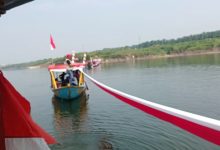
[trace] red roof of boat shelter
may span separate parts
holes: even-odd
[[[49,65],[48,68],[49,72],[51,70],[60,70],[67,69],[67,65],[63,64],[51,64],[53,65]],[[73,63],[72,65],[73,69],[76,68],[76,69],[80,68],[84,68],[86,64],[84,63]]]

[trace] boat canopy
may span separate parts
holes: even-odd
[[[77,67],[68,68],[67,65],[63,64],[60,64],[56,65],[49,65],[48,68],[49,71],[58,72],[66,72],[67,69],[74,70],[78,70],[82,71],[83,69],[81,66]]]

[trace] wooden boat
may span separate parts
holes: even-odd
[[[51,65],[48,67],[49,73],[50,71],[51,83],[51,88],[54,93],[55,96],[61,99],[74,99],[80,96],[87,88],[87,86],[84,79],[84,75],[82,72],[83,66],[79,66],[81,65],[77,64],[78,67],[74,67],[68,68],[67,65],[61,64],[59,65]],[[76,77],[71,77],[70,79],[70,76],[74,76]],[[77,73],[77,77],[76,75]],[[71,79],[73,80],[70,80]]]
[[[55,115],[68,114],[66,113],[71,114],[75,114],[80,112],[81,115],[83,115],[85,113],[87,104],[89,97],[87,93],[85,92],[84,91],[81,95],[72,101],[66,100],[61,100],[56,97],[53,96],[52,99],[52,101],[54,108]],[[83,114],[81,114],[82,112]]]
[[[92,59],[92,57],[91,57],[89,62],[87,62],[87,65],[88,69],[93,69],[91,68],[98,67],[101,63],[101,59],[97,58],[96,59]]]
[[[95,67],[99,66],[101,63],[101,59],[93,59],[92,62],[92,66]]]

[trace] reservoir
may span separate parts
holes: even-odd
[[[210,143],[166,122],[162,121],[124,103],[101,90],[86,78],[89,90],[81,97],[73,101],[66,102],[57,100],[50,89],[50,80],[49,73],[46,68],[38,68],[36,69],[13,70],[3,71],[5,76],[16,88],[20,93],[30,101],[32,110],[31,114],[34,120],[48,132],[56,138],[59,144],[50,146],[52,150],[106,150],[110,149],[131,150],[184,150],[188,149],[193,150],[220,150],[220,147]],[[220,120],[220,54],[212,54],[206,55],[182,57],[134,61],[124,63],[104,64],[91,70],[85,72],[97,80],[111,87],[129,94],[157,103],[178,109]]]

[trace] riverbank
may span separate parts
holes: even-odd
[[[180,57],[184,57],[200,55],[207,55],[216,54],[220,54],[220,48],[213,48],[215,49],[203,50],[189,51],[185,51],[180,53],[162,54],[150,55],[142,56],[144,57],[138,56],[139,57],[132,55],[128,56],[124,56],[124,58],[108,58],[104,59],[104,58],[97,56],[102,59],[102,63],[105,64],[129,62],[137,60],[147,60],[160,59],[171,58]],[[23,68],[31,69],[42,68],[46,68],[51,64],[50,59],[48,59],[43,61],[41,60],[40,60],[28,63],[18,64],[9,65],[5,66],[1,66],[0,69],[6,70],[7,69],[25,69]],[[62,56],[62,58],[57,58],[57,63],[59,63],[64,61]],[[89,56],[89,53],[88,54]]]
[[[152,55],[140,57],[130,56],[131,57],[119,58],[103,59],[102,58],[102,63],[112,63],[127,62],[137,60],[145,60],[158,59],[167,58],[184,57],[192,56],[203,55],[220,54],[220,48],[214,48],[216,49],[206,50],[189,51],[187,51],[180,53],[167,54],[161,55]]]

